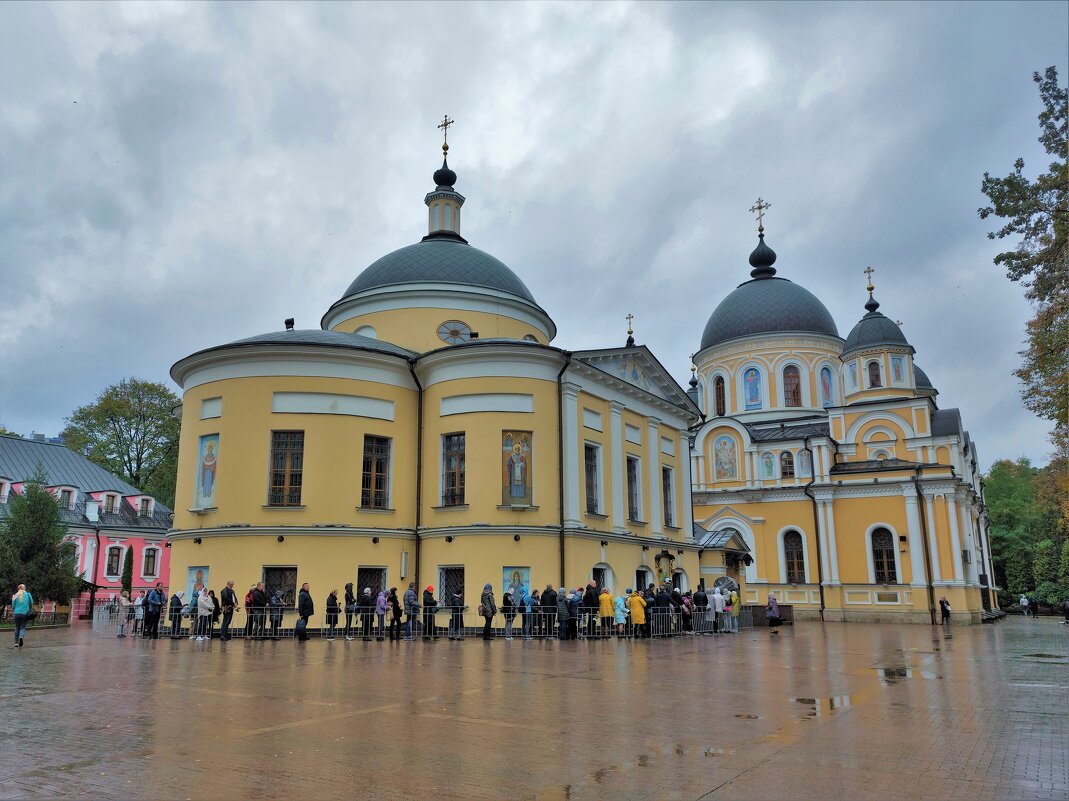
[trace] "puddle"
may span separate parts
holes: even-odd
[[[944,678],[942,674],[939,674],[933,671],[919,670],[902,666],[894,666],[896,667],[874,668],[878,679],[885,685],[893,685],[898,683],[905,679],[919,677],[928,680],[939,680]]]
[[[789,697],[788,701],[800,704],[809,708],[805,714],[799,718],[803,721],[807,721],[817,717],[828,716],[851,706],[851,695],[846,695],[823,698]]]
[[[1066,659],[1067,657],[1062,655],[1058,655],[1041,653],[1037,653],[1035,654],[1026,654],[1022,656],[1025,658],[1054,659]]]
[[[760,716],[752,714],[736,714],[735,717],[739,719],[752,720],[760,719]]]
[[[737,749],[733,748],[706,748],[702,754],[706,757],[710,757],[729,756],[735,753]]]
[[[649,756],[645,754],[638,756],[637,763],[639,767],[648,767],[649,763]]]

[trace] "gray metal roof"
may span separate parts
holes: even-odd
[[[693,538],[705,549],[726,549],[749,552],[749,548],[739,532],[731,528],[708,531],[695,522],[693,526]],[[731,541],[734,536],[734,542]]]
[[[837,327],[829,311],[817,297],[802,287],[786,279],[773,277],[755,279],[741,284],[720,303],[709,318],[701,339],[702,349],[733,339],[754,334],[790,332],[815,333],[838,337]]]
[[[954,436],[959,435],[962,429],[960,411],[954,407],[950,409],[938,409],[933,412],[931,420],[932,436]]]
[[[897,324],[878,311],[870,311],[852,328],[844,343],[843,358],[852,352],[869,348],[890,346],[911,348],[900,328]]]
[[[417,353],[388,342],[353,333],[315,329],[302,329],[271,332],[254,336],[206,349],[197,353],[205,353],[224,349],[268,345],[319,346],[365,350],[385,353],[408,359]]]
[[[923,463],[916,463],[895,458],[880,460],[870,460],[851,462],[841,462],[834,465],[829,472],[833,475],[866,472],[875,472],[905,470],[911,470],[918,468],[939,466],[937,464]]]
[[[48,486],[67,486],[79,490],[79,496],[74,509],[61,511],[61,517],[69,524],[84,525],[85,492],[110,491],[125,495],[141,495],[140,490],[79,454],[62,445],[25,439],[7,435],[0,435],[0,475],[16,484],[31,479],[39,465],[44,469]],[[100,524],[102,528],[118,527],[168,529],[171,509],[157,501],[153,517],[142,517],[128,504],[121,504],[117,514],[100,513]],[[0,504],[0,518],[6,518],[10,513],[10,504]]]
[[[805,423],[807,424],[785,425],[778,427],[760,427],[752,425],[746,425],[752,442],[761,442],[782,441],[803,439],[807,437],[829,436],[830,432],[830,427],[828,423]]]
[[[535,304],[533,296],[517,275],[500,260],[463,242],[445,238],[436,239],[432,238],[394,251],[380,258],[364,270],[350,285],[342,297],[346,297],[374,288],[412,283],[446,283],[484,287],[504,291]]]
[[[915,384],[918,389],[935,389],[931,381],[925,372],[914,362],[913,364],[913,368]]]

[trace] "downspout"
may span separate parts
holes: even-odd
[[[817,501],[810,488],[816,479],[816,462],[814,454],[809,444],[810,436],[805,436],[804,441],[804,450],[809,453],[810,471],[810,480],[803,488],[804,493],[811,499],[817,557],[816,562],[820,600],[820,607],[819,611],[821,623],[824,621],[825,607],[825,590],[823,581],[822,562],[822,549],[818,507]]]
[[[558,424],[558,430],[559,478],[558,482],[559,500],[559,542],[560,582],[558,586],[565,586],[565,524],[564,495],[565,491],[563,467],[564,463],[563,406],[563,384],[562,377],[570,365],[572,357],[570,352],[562,351],[564,358],[564,363],[557,376]]]
[[[415,542],[414,565],[411,580],[415,581],[418,588],[420,581],[420,563],[421,541],[420,535],[422,504],[423,427],[424,389],[415,372],[416,359],[409,359],[408,364],[411,375],[417,387],[417,441],[415,513]]]
[[[95,594],[97,586],[97,581],[98,567],[100,555],[100,526],[98,521],[94,526],[95,546],[92,579],[92,585],[90,591],[90,603],[88,611],[90,622],[92,620],[95,604]]]
[[[921,468],[917,466],[914,470],[913,484],[917,493],[920,509],[920,516],[926,577],[925,575],[931,625],[936,626],[934,587],[932,581],[931,559],[927,521],[927,508],[924,496],[919,483]]]

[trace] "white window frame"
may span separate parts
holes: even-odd
[[[393,510],[394,470],[394,437],[364,431],[360,440],[360,459],[361,463],[359,492],[361,503],[359,508],[383,511]],[[364,470],[363,465],[363,454],[365,439],[368,435],[381,438],[387,439],[389,444],[387,457],[388,461],[386,505],[384,508],[370,506],[365,508],[362,503],[362,490]],[[444,489],[444,437],[441,442],[442,454],[442,469],[440,479],[440,483]],[[466,451],[466,431],[465,434],[465,501],[467,500]],[[443,494],[439,492],[440,500]]]
[[[113,543],[108,545],[105,550],[105,557],[103,569],[105,578],[111,580],[117,580],[121,579],[126,553],[130,546]],[[108,573],[108,565],[110,558],[110,553],[112,549],[117,549],[120,551],[118,563],[118,569],[117,573],[113,574]]]
[[[777,536],[777,541],[780,571],[780,577],[783,584],[788,585],[787,564],[785,550],[785,537],[787,533],[796,532],[801,536],[804,566],[804,579],[806,584],[811,584],[811,562],[808,547],[808,535],[801,526],[790,525],[781,529]]]
[[[142,580],[146,581],[150,579],[159,579],[161,572],[161,566],[163,551],[159,546],[153,545],[148,545],[143,548],[141,556],[141,564],[140,571]],[[145,573],[145,564],[146,556],[151,551],[156,552],[156,572],[152,574]]]
[[[679,528],[679,505],[676,501],[676,472],[673,466],[662,464],[661,469],[662,514],[665,516],[664,525],[673,528]],[[666,470],[669,475],[669,497],[664,498],[664,484],[663,477]],[[664,513],[670,510],[670,514]]]
[[[121,496],[117,493],[106,492],[102,494],[100,504],[100,510],[102,513],[115,514],[119,514],[121,507]],[[114,503],[114,508],[110,512],[107,508],[109,499]]]
[[[788,409],[809,409],[814,408],[810,402],[811,394],[808,366],[797,357],[790,357],[781,362],[776,369],[778,394],[780,401],[779,408]],[[799,406],[786,406],[785,397],[784,371],[789,365],[797,368],[799,372],[799,393],[801,402]]]
[[[877,522],[869,526],[865,533],[865,550],[868,574],[868,584],[881,587],[886,586],[890,587],[907,586],[902,572],[901,555],[901,549],[899,535],[895,527],[885,522]],[[877,585],[875,579],[875,571],[872,547],[872,535],[874,531],[881,528],[886,529],[892,536],[896,575],[896,584],[881,584]]]
[[[10,482],[5,479],[0,479],[0,503],[7,503],[11,485]]]

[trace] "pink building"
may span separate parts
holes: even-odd
[[[41,438],[29,439],[0,434],[0,520],[10,515],[8,501],[12,493],[20,493],[39,466],[44,470],[48,487],[60,503],[61,515],[69,528],[67,539],[75,544],[79,571],[85,580],[96,587],[95,596],[97,604],[119,596],[121,589],[121,578],[127,551],[133,551],[132,589],[134,597],[140,589],[148,590],[158,582],[168,587],[169,551],[166,539],[173,511],[124,481],[62,445]],[[84,615],[87,611],[90,593],[85,593],[74,605],[76,613]]]

